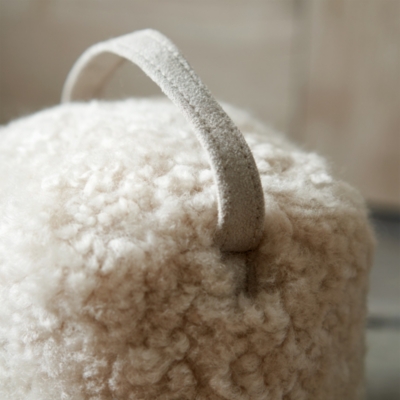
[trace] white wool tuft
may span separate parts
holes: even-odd
[[[365,296],[373,241],[362,198],[352,187],[332,177],[324,159],[301,151],[245,113],[229,106],[224,106],[249,143],[258,166],[264,190],[266,209],[264,237],[258,249],[246,256],[224,255],[212,244],[217,222],[217,194],[208,159],[184,117],[166,100],[129,100],[125,101],[78,103],[59,106],[14,122],[0,130],[0,398],[9,400],[86,399],[226,399],[233,400],[292,399],[360,399],[362,394],[364,343]],[[245,262],[250,273],[245,276]]]

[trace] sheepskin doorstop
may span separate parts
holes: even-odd
[[[355,189],[333,177],[322,157],[301,151],[281,136],[232,106],[218,104],[174,45],[157,31],[145,30],[97,44],[83,54],[70,73],[63,92],[63,104],[0,127],[0,398],[6,400],[115,400],[186,399],[209,400],[342,400],[361,399],[363,392],[364,326],[367,283],[373,243],[363,200]],[[97,95],[122,58],[134,62],[161,87],[169,99],[130,99],[115,102],[83,101]]]

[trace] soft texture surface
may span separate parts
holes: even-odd
[[[372,241],[363,201],[359,194],[346,184],[332,178],[323,158],[300,151],[241,111],[224,106],[243,133],[255,156],[265,193],[266,212],[264,237],[258,249],[246,256],[222,255],[211,241],[217,222],[216,189],[206,156],[179,110],[165,100],[129,100],[115,103],[95,102],[60,106],[20,120],[0,129],[0,398],[16,400],[79,399],[228,399],[232,400],[291,399],[356,399],[362,396],[365,302]]]
[[[88,49],[77,61],[69,74],[63,90],[62,100],[67,102],[92,99],[99,93],[115,70],[124,61],[129,61],[138,66],[155,82],[195,128],[195,133],[209,156],[218,195],[218,224],[214,234],[214,241],[222,251],[243,252],[254,250],[261,240],[265,212],[263,190],[255,161],[242,134],[199,78],[174,44],[161,33],[152,29],[146,29],[131,33],[96,44]]]

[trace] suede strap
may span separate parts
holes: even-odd
[[[88,49],[78,60],[70,72],[63,90],[62,101],[85,100],[98,95],[106,82],[121,62],[126,59],[139,66],[162,90],[181,111],[193,126],[198,139],[208,154],[218,189],[218,226],[215,236],[215,242],[223,251],[242,252],[254,249],[258,244],[261,238],[264,220],[264,197],[259,175],[253,156],[241,133],[198,77],[173,43],[157,31],[148,29],[136,32],[97,44]]]

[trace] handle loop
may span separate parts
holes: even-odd
[[[208,154],[218,189],[218,226],[215,236],[215,242],[223,251],[242,252],[254,249],[258,244],[261,238],[264,219],[264,199],[259,174],[252,154],[241,133],[198,77],[173,43],[159,32],[147,29],[106,41],[95,45],[88,49],[77,61],[69,74],[63,89],[62,102],[87,99],[98,95],[107,80],[122,61],[126,59],[139,66],[162,90],[182,112],[193,126],[197,137]]]

